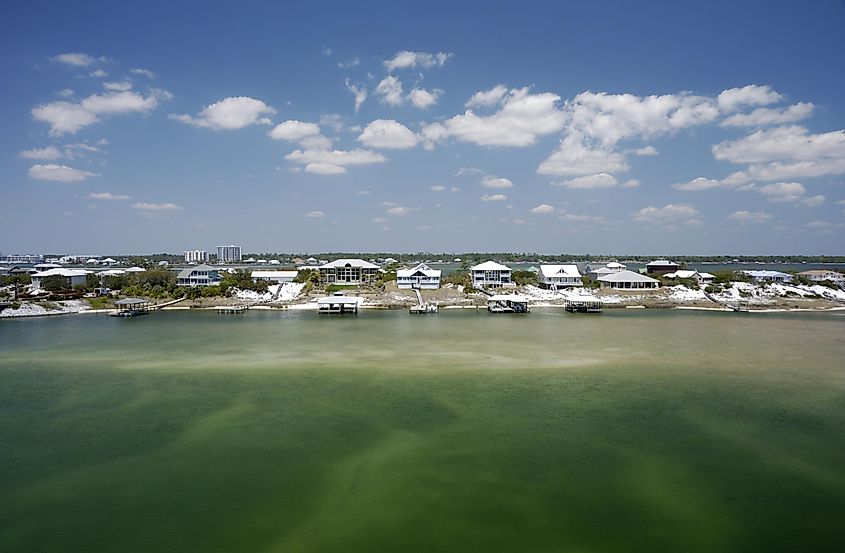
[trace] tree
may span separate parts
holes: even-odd
[[[48,276],[41,279],[41,289],[51,292],[61,291],[70,289],[71,287],[67,278],[60,275],[51,275],[53,276]]]

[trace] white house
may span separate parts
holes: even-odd
[[[808,271],[801,272],[797,274],[807,278],[813,282],[819,282],[828,281],[839,284],[845,283],[845,274],[828,270],[810,270]]]
[[[601,277],[612,273],[626,270],[626,265],[616,262],[610,262],[603,266],[596,266],[588,265],[586,270],[592,280],[597,280]]]
[[[778,271],[766,270],[746,270],[741,272],[743,272],[755,282],[791,282],[793,277],[789,274]]]
[[[374,282],[382,272],[379,266],[361,259],[340,259],[318,266],[317,268],[327,283],[332,284],[358,285],[362,283]]]
[[[667,278],[672,279],[695,279],[700,284],[708,284],[713,282],[715,278],[713,274],[691,270],[679,270],[663,275]]]
[[[538,281],[541,286],[555,289],[560,287],[579,286],[583,285],[580,273],[576,265],[572,264],[563,265],[541,264],[538,276]]]
[[[275,270],[257,270],[251,272],[251,277],[253,281],[263,281],[279,283],[292,282],[296,277],[299,271],[293,270],[286,271],[282,270],[277,271]]]
[[[42,281],[44,278],[56,276],[65,278],[66,282],[66,286],[70,288],[82,286],[86,285],[86,278],[90,271],[79,269],[52,268],[45,271],[38,272],[31,275],[31,291],[42,291]]]
[[[424,289],[436,289],[440,287],[441,274],[441,270],[432,269],[424,263],[421,263],[410,269],[401,269],[397,270],[397,287],[400,289],[409,289],[413,288]]]
[[[479,288],[485,286],[503,286],[512,284],[512,269],[506,266],[492,261],[488,261],[470,268],[472,287]]]
[[[622,270],[600,276],[597,280],[603,288],[624,289],[654,289],[659,288],[660,284],[658,280],[639,273],[627,270]]]
[[[205,264],[187,268],[179,272],[177,279],[177,286],[189,287],[204,286],[209,286],[216,285],[221,279],[217,269]]]

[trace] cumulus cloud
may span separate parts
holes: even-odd
[[[389,72],[398,69],[420,67],[427,68],[444,65],[452,56],[452,54],[441,52],[434,54],[424,52],[400,51],[395,54],[394,57],[383,62],[385,67]]]
[[[505,85],[499,84],[488,90],[476,92],[466,103],[465,107],[469,108],[480,107],[488,107],[497,105],[501,102],[508,92],[508,89]]]
[[[434,192],[441,192],[446,190],[446,187],[441,185],[433,185],[429,187],[430,190]]]
[[[389,75],[380,81],[375,90],[375,93],[380,96],[382,102],[392,106],[396,106],[401,105],[404,101],[402,84],[397,78],[391,75]]]
[[[388,209],[386,213],[393,215],[402,216],[406,215],[412,211],[412,208],[403,206],[396,206]]]
[[[791,183],[783,182],[766,185],[759,188],[758,192],[773,202],[795,202],[803,198],[807,191],[802,184],[793,182]]]
[[[36,120],[46,122],[51,125],[50,134],[55,136],[67,133],[74,133],[83,128],[99,121],[97,115],[78,104],[65,101],[58,101],[37,106],[33,108],[31,113]]]
[[[28,171],[28,176],[33,179],[63,182],[76,182],[83,181],[90,177],[100,176],[95,173],[77,169],[63,165],[51,164],[37,164],[30,167]]]
[[[826,197],[823,195],[817,195],[805,198],[798,201],[798,204],[805,207],[817,207],[824,204],[826,201]]]
[[[275,114],[277,111],[260,100],[248,97],[227,97],[204,108],[196,117],[186,114],[179,115],[171,113],[170,118],[199,127],[208,128],[215,130],[233,130],[256,124],[268,125],[272,124],[271,118],[262,116]]]
[[[108,74],[108,73],[102,69],[97,69],[88,74],[90,77],[97,78],[103,78],[109,75]]]
[[[354,96],[354,109],[357,114],[362,104],[366,101],[368,94],[366,87],[363,85],[357,85],[347,78],[345,84],[347,88]]]
[[[168,91],[153,89],[146,97],[137,92],[129,91],[117,92],[113,91],[89,96],[77,103],[65,101],[58,101],[39,105],[33,108],[31,113],[36,120],[49,123],[51,127],[50,134],[55,136],[67,133],[72,134],[83,128],[99,121],[100,116],[150,111],[157,107],[160,101],[169,99],[173,96]]]
[[[147,69],[139,68],[134,68],[130,70],[130,73],[135,74],[143,75],[144,76],[151,79],[155,77],[155,74],[151,71]]]
[[[173,203],[158,203],[136,202],[131,207],[138,210],[151,212],[166,211],[175,211],[182,210],[183,208]]]
[[[634,188],[639,186],[641,182],[637,179],[629,179],[624,182],[620,185],[624,188]]]
[[[758,108],[750,113],[739,113],[732,115],[721,122],[720,126],[730,126],[747,127],[773,125],[777,125],[796,122],[806,118],[812,114],[814,107],[813,103],[806,103],[800,102],[784,108]]]
[[[415,147],[420,139],[408,128],[394,120],[377,119],[367,125],[357,139],[360,142],[367,146],[375,148],[398,149],[406,149]]]
[[[560,131],[564,126],[566,118],[564,112],[559,108],[560,96],[550,93],[530,94],[528,87],[509,91],[496,112],[485,116],[476,115],[472,110],[468,110],[463,114],[455,116],[441,123],[435,123],[424,126],[421,133],[430,141],[435,142],[450,137],[484,146],[503,146],[522,147],[534,144],[538,137]]]
[[[692,191],[703,190],[715,188],[720,188],[726,186],[719,180],[706,178],[704,177],[698,177],[689,182],[673,184],[672,187],[679,190]]]
[[[727,216],[727,220],[744,223],[762,223],[770,220],[774,217],[772,215],[764,212],[751,212],[742,210],[744,211],[737,211]]]
[[[296,120],[287,120],[277,125],[268,133],[271,138],[276,140],[299,141],[309,136],[320,135],[320,127],[316,123],[304,122]]]
[[[386,158],[380,154],[369,150],[357,149],[351,151],[320,149],[306,149],[304,150],[296,150],[285,156],[288,161],[304,165],[306,172],[320,174],[339,174],[347,172],[346,166],[353,166],[380,163],[386,162]]]
[[[95,63],[96,59],[89,55],[82,53],[64,53],[54,57],[53,60],[73,67],[86,67]]]
[[[720,93],[717,98],[718,105],[720,109],[726,112],[733,111],[744,106],[751,106],[766,105],[778,102],[783,98],[780,94],[772,90],[769,86],[751,85],[728,89]]]
[[[131,198],[127,195],[117,195],[107,192],[101,192],[97,193],[91,193],[84,197],[87,199],[109,201],[119,201],[128,200]]]
[[[424,109],[434,105],[442,94],[443,90],[439,89],[427,90],[419,88],[414,88],[408,95],[408,99],[412,105],[418,108]]]
[[[646,223],[673,221],[692,218],[700,212],[689,204],[668,204],[662,207],[649,206],[633,214],[633,219],[638,222],[648,222]]]
[[[116,82],[104,82],[103,86],[106,90],[113,91],[122,92],[131,90],[132,86],[132,83],[125,81],[120,81]]]
[[[595,174],[578,177],[554,184],[572,189],[593,189],[614,187],[619,183],[614,176],[607,173],[599,173]]]
[[[514,186],[512,181],[506,178],[499,177],[493,176],[487,176],[481,180],[481,184],[487,188],[502,189],[511,188]]]
[[[654,156],[658,155],[658,151],[652,146],[648,146],[633,150],[631,153],[638,156]]]
[[[546,204],[541,204],[536,207],[531,209],[530,212],[534,214],[552,214],[555,210],[553,206]]]
[[[61,158],[64,154],[59,149],[54,146],[50,146],[43,148],[38,148],[22,151],[18,154],[18,156],[25,159],[44,160],[55,160]]]
[[[496,194],[488,195],[486,194],[481,197],[481,201],[488,202],[499,201],[503,201],[507,200],[507,196],[503,194]]]
[[[324,218],[326,214],[322,211],[318,210],[313,210],[315,211],[310,211],[305,214],[306,217],[313,218]]]
[[[573,133],[563,139],[558,149],[539,165],[537,172],[545,175],[568,176],[588,175],[593,174],[623,172],[628,170],[628,165],[624,155],[601,146],[589,146],[579,134]]]

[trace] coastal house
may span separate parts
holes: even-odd
[[[713,282],[715,278],[715,275],[705,272],[701,272],[693,270],[678,270],[673,272],[664,274],[663,277],[671,279],[694,279],[700,284],[709,284]]]
[[[582,277],[576,265],[572,264],[563,265],[541,264],[539,269],[538,280],[541,287],[556,289],[562,287],[582,286]]]
[[[222,280],[217,269],[208,265],[203,264],[193,267],[186,268],[179,272],[177,279],[177,286],[187,287],[206,286],[211,286],[217,284]]]
[[[413,288],[420,289],[436,289],[440,287],[441,274],[441,270],[432,269],[424,263],[421,263],[412,268],[397,270],[397,287],[400,289],[409,289]]]
[[[589,265],[586,267],[586,271],[592,281],[596,281],[601,277],[610,274],[626,270],[626,265],[616,262],[610,262],[605,265],[595,266]]]
[[[820,282],[827,281],[839,284],[845,283],[845,274],[828,270],[810,270],[808,271],[801,272],[797,275],[807,278],[812,282]]]
[[[655,289],[660,287],[660,281],[651,277],[635,272],[627,270],[613,272],[602,276],[597,279],[602,288],[623,289]]]
[[[283,271],[285,270],[256,270],[251,272],[251,277],[253,281],[261,281],[274,282],[279,284],[289,282],[293,282],[299,272],[295,270]]]
[[[325,282],[329,284],[358,285],[364,283],[371,283],[375,281],[382,272],[378,265],[366,261],[361,259],[340,259],[318,266],[317,268]]]
[[[677,271],[680,267],[678,264],[665,259],[653,260],[646,265],[646,274],[653,275],[663,275]]]
[[[753,280],[752,281],[759,283],[773,282],[782,283],[791,282],[793,278],[792,275],[778,271],[766,270],[745,270],[741,271]]]
[[[38,291],[42,290],[43,279],[56,276],[64,278],[66,283],[66,287],[71,288],[85,286],[87,277],[90,271],[79,269],[52,268],[45,271],[38,272],[31,275],[31,291]]]
[[[472,287],[479,288],[486,286],[491,286],[495,287],[512,285],[512,272],[511,268],[493,261],[489,261],[476,265],[470,268]]]

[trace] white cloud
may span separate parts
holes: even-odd
[[[400,81],[395,77],[390,74],[380,81],[375,90],[375,93],[380,96],[382,102],[392,106],[396,106],[401,105],[404,101],[402,85]]]
[[[721,126],[738,126],[742,127],[755,126],[761,126],[791,123],[807,118],[812,114],[814,107],[813,103],[806,103],[801,102],[785,108],[758,108],[748,114],[740,113],[735,114],[727,118],[720,123]]]
[[[275,114],[277,111],[260,100],[248,97],[228,97],[204,108],[196,118],[186,114],[180,115],[171,114],[170,117],[179,121],[199,127],[210,128],[214,130],[227,130],[240,129],[250,125],[259,124],[268,125],[272,124],[270,118],[261,116]]]
[[[362,104],[367,100],[368,94],[366,87],[363,85],[357,85],[351,82],[348,78],[344,81],[347,88],[354,96],[355,107],[354,108],[356,113],[358,112]]]
[[[74,90],[73,90],[69,88],[66,88],[61,90],[57,93],[60,97],[68,98],[74,95]]]
[[[82,108],[96,114],[112,114],[149,111],[157,107],[159,98],[169,98],[169,93],[158,94],[154,93],[146,97],[138,93],[130,91],[124,91],[122,92],[111,92],[100,95],[93,95],[83,99],[80,104]]]
[[[537,170],[538,173],[548,175],[567,176],[588,175],[592,174],[622,172],[627,170],[628,166],[624,155],[602,147],[589,147],[578,134],[568,134],[561,143],[559,148],[540,164]]]
[[[103,87],[107,90],[112,91],[122,92],[131,90],[132,86],[132,83],[125,81],[119,81],[117,82],[106,82],[102,83]]]
[[[762,223],[770,220],[774,217],[770,214],[763,212],[737,211],[727,216],[727,220],[745,223]]]
[[[77,104],[64,101],[59,101],[37,106],[32,109],[32,115],[37,120],[51,124],[50,135],[60,135],[66,133],[75,133],[80,129],[95,123],[99,120],[97,115]]]
[[[429,68],[435,66],[442,66],[452,57],[452,53],[447,53],[441,52],[433,54],[423,52],[401,51],[395,54],[393,58],[383,61],[384,65],[388,72],[397,69],[418,67],[418,65],[424,68]]]
[[[649,145],[645,147],[633,150],[631,153],[638,156],[654,156],[658,155],[658,151],[654,147]]]
[[[803,185],[799,183],[791,183],[783,182],[763,186],[757,190],[771,201],[776,202],[795,202],[801,199],[805,195],[806,191]]]
[[[138,93],[130,91],[118,92],[110,92],[100,95],[90,95],[79,103],[60,101],[39,105],[32,109],[32,115],[37,120],[51,124],[50,134],[55,136],[67,133],[74,133],[83,128],[99,121],[99,116],[137,112],[147,112],[157,107],[160,100],[168,100],[171,96],[169,92],[162,90],[152,90],[149,95],[145,97]]]
[[[89,72],[89,76],[95,78],[103,78],[108,76],[108,73],[102,69],[97,69],[90,73]]]
[[[845,130],[836,131],[819,134],[810,134],[806,128],[799,126],[786,126],[760,130],[742,138],[717,144],[712,148],[715,159],[738,163],[760,163],[781,160],[814,161],[822,158],[845,159]]]
[[[419,88],[415,88],[408,94],[408,98],[412,105],[421,109],[425,109],[435,104],[443,93],[443,90],[439,89],[434,89],[430,91]]]
[[[826,202],[826,197],[823,195],[816,195],[814,196],[805,198],[800,200],[797,204],[807,207],[818,207]]]
[[[476,92],[466,103],[465,107],[469,108],[478,107],[487,107],[497,105],[501,102],[508,92],[508,89],[505,85],[499,84],[488,90]]]
[[[479,116],[468,109],[464,114],[455,116],[441,123],[433,123],[423,127],[423,135],[429,140],[433,142],[450,137],[484,146],[503,146],[522,147],[534,144],[538,137],[557,132],[564,127],[566,117],[563,111],[559,109],[560,96],[550,93],[530,94],[528,87],[511,90],[503,101],[500,109],[491,115]]]
[[[134,68],[130,70],[130,73],[135,74],[143,75],[144,76],[151,79],[155,77],[155,74],[151,71],[146,69],[140,68]]]
[[[25,159],[44,160],[55,160],[61,158],[64,154],[59,149],[54,146],[50,146],[43,148],[38,148],[22,151],[18,154],[18,156]]]
[[[300,146],[306,149],[316,149],[320,150],[324,149],[328,149],[332,147],[332,140],[321,134],[313,135],[306,136],[299,140]]]
[[[64,53],[54,57],[53,60],[68,65],[75,67],[84,67],[92,65],[97,60],[93,57],[83,53]]]
[[[608,188],[616,186],[618,182],[614,176],[607,173],[598,173],[596,174],[578,177],[559,183],[553,184],[566,187],[572,189],[589,189]]]
[[[481,197],[482,201],[486,202],[499,201],[503,201],[507,200],[507,196],[503,194],[498,194],[488,195],[486,194]]]
[[[287,120],[277,125],[268,133],[271,138],[277,140],[299,141],[307,137],[320,134],[320,128],[316,123],[304,122],[296,120]]]
[[[99,193],[91,193],[84,197],[87,199],[97,200],[112,201],[117,201],[128,200],[131,198],[126,195],[118,195],[112,194],[108,192],[101,192]]]
[[[640,186],[640,181],[637,179],[629,179],[624,182],[620,185],[624,188],[634,188]]]
[[[373,121],[366,126],[360,136],[356,139],[367,146],[375,148],[406,149],[415,147],[420,139],[408,128],[394,120],[390,120],[378,119]]]
[[[360,66],[360,60],[357,56],[351,59],[344,62],[338,62],[337,66],[341,69],[345,69]]]
[[[720,109],[726,112],[734,111],[742,106],[749,106],[766,105],[778,102],[783,98],[780,94],[772,90],[769,86],[749,85],[743,87],[728,89],[719,94],[717,98],[718,105]]]
[[[393,215],[402,216],[406,215],[412,211],[412,208],[407,207],[403,206],[397,206],[388,209],[386,213]]]
[[[720,188],[725,186],[720,180],[710,179],[703,177],[698,177],[689,182],[673,184],[672,187],[679,190],[692,191],[702,190],[716,188]]]
[[[481,180],[481,184],[487,188],[502,189],[511,188],[514,186],[512,181],[506,178],[491,176],[487,176]]]
[[[316,210],[314,211],[310,211],[305,214],[306,217],[313,218],[324,218],[326,214],[322,211]]]
[[[183,208],[173,203],[157,203],[137,202],[131,205],[132,208],[144,211],[173,211],[182,210]]]
[[[803,226],[809,229],[828,229],[841,227],[843,223],[834,223],[827,221],[812,221]]]
[[[441,185],[433,185],[429,187],[430,190],[434,192],[441,192],[446,190],[446,187]]]
[[[553,206],[546,204],[541,204],[536,207],[530,210],[531,213],[536,214],[552,214],[555,210]]]
[[[33,179],[63,182],[79,182],[91,177],[99,176],[98,174],[86,171],[75,169],[64,165],[50,164],[36,164],[29,168],[28,172],[28,176]]]
[[[304,150],[297,150],[286,155],[285,159],[294,163],[305,165],[305,171],[310,173],[325,174],[336,174],[345,173],[348,166],[372,164],[385,162],[386,158],[380,154],[369,150],[356,149],[352,151],[320,149],[308,149]]]
[[[633,219],[638,222],[653,222],[674,221],[680,219],[685,219],[692,218],[699,213],[691,204],[667,204],[666,206],[660,207],[656,207],[652,206],[644,208],[632,215]]]
[[[372,222],[376,224],[384,224],[389,223],[389,220],[385,218],[381,217],[377,217],[373,219],[372,218]]]

